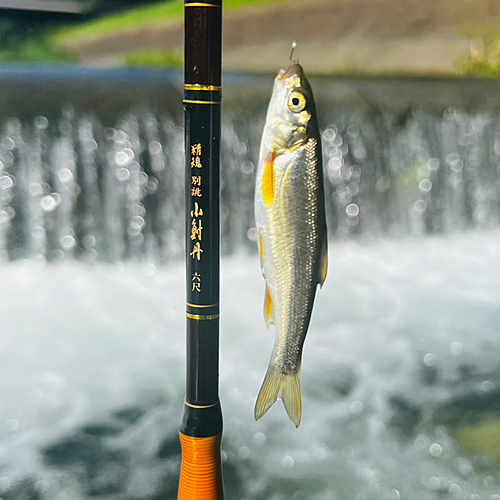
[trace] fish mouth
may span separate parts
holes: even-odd
[[[304,75],[303,69],[301,65],[295,62],[293,62],[285,71],[283,77],[283,78],[287,78],[294,75],[298,76],[302,78]]]
[[[292,76],[297,76],[303,79],[304,75],[303,69],[301,65],[295,62],[294,62],[285,70],[281,70],[277,80],[281,81]]]

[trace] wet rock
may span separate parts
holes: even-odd
[[[434,414],[434,420],[440,424],[450,427],[455,427],[462,422],[468,422],[472,423],[482,421],[486,415],[493,418],[500,418],[500,390],[497,389],[490,392],[476,392],[465,394],[453,399],[436,410]]]
[[[392,417],[389,423],[391,426],[401,430],[405,436],[410,437],[414,432],[415,428],[420,421],[422,416],[420,408],[403,396],[399,395],[396,395],[389,398],[389,405],[393,413]]]
[[[100,432],[93,434],[80,429],[77,433],[41,450],[44,461],[47,465],[63,468],[70,474],[77,477],[88,495],[93,496],[107,495],[122,492],[126,487],[129,470],[129,450],[111,450]]]
[[[326,368],[321,374],[313,373],[308,377],[303,379],[302,383],[303,387],[303,393],[314,399],[322,401],[343,398],[349,395],[356,386],[358,382],[358,377],[352,368],[344,365],[335,365]]]
[[[336,380],[332,381],[332,386],[333,390],[343,397],[348,396],[355,387],[357,383],[357,377],[355,373],[350,369],[346,369],[343,373],[341,377]]]
[[[89,496],[98,496],[118,493],[124,490],[127,483],[127,479],[129,472],[127,454],[118,452],[112,455],[108,455],[106,459],[96,463],[94,467],[89,467],[86,472],[83,483]]]
[[[161,483],[161,487],[159,491],[153,496],[146,500],[165,500],[174,499],[177,497],[179,480],[179,474],[168,474]]]
[[[147,411],[137,406],[132,406],[115,411],[112,416],[116,419],[124,422],[130,424],[136,423]]]
[[[429,386],[438,384],[439,379],[439,371],[437,367],[433,365],[431,366],[421,363],[419,371],[419,377],[423,385]]]
[[[493,471],[497,471],[500,458],[500,389],[493,389],[493,384],[488,381],[492,388],[490,390],[478,389],[456,397],[435,409],[432,418],[433,424],[445,426],[463,453],[472,458],[475,473],[493,474]],[[485,387],[483,382],[480,387]]]
[[[458,366],[457,371],[461,381],[468,381],[472,379],[473,379],[477,372],[477,368],[471,365],[465,364],[461,364],[463,365]]]
[[[270,482],[260,498],[266,498],[264,499],[272,498],[287,499],[300,498],[305,499],[310,498],[317,494],[322,492],[324,486],[311,483],[307,484],[307,491],[304,490],[304,479],[297,479],[287,478],[287,479],[275,477],[272,482]],[[275,491],[280,491],[280,496],[273,495]]]
[[[245,485],[243,480],[241,476],[241,472],[236,464],[229,461],[226,461],[223,465],[223,476],[224,488],[227,498],[244,498],[245,492]],[[256,469],[255,474],[259,473]]]
[[[39,500],[42,498],[37,490],[35,485],[35,481],[31,478],[25,478],[19,482],[14,484],[6,491],[2,492],[1,496],[2,500]]]
[[[162,441],[159,447],[158,454],[158,458],[162,459],[166,459],[174,457],[180,456],[181,452],[180,442],[179,439],[179,435],[176,433],[169,436]]]
[[[72,464],[79,462],[87,463],[94,463],[102,455],[103,451],[101,443],[97,438],[78,433],[78,434],[68,437],[60,441],[41,450],[45,464],[56,466],[60,465],[62,466]]]
[[[103,437],[116,435],[122,432],[123,429],[120,426],[108,424],[93,424],[85,426],[81,429],[82,433],[92,436],[101,436]]]

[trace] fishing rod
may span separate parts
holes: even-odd
[[[219,282],[220,278],[219,159],[221,124],[221,48],[222,0],[208,0],[201,2],[185,1],[185,85],[184,89],[185,131],[186,245],[187,325],[187,350],[186,395],[180,430],[182,457],[178,496],[178,500],[224,500],[220,451],[222,431],[222,415],[218,392],[219,350]]]

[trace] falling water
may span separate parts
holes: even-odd
[[[30,119],[6,118],[0,126],[0,252],[3,259],[32,258],[52,261],[72,258],[109,261],[146,259],[164,262],[180,257],[183,226],[183,132],[180,117],[158,112],[150,107],[131,110],[116,118],[114,126],[106,128],[95,114],[78,112],[69,104],[52,120],[40,115]],[[498,115],[449,109],[440,114],[420,109],[410,109],[404,120],[376,108],[367,112],[345,103],[331,102],[320,108],[328,224],[332,238],[384,235],[431,234],[497,226],[500,220],[500,119]],[[255,113],[247,112],[243,120],[231,109],[225,110],[222,141],[222,220],[223,252],[227,255],[242,247],[254,248],[255,233],[252,210],[254,180],[266,100],[264,96]]]

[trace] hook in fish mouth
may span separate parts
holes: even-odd
[[[286,70],[281,69],[278,75],[277,79],[280,81],[290,76],[295,74],[300,77],[304,75],[303,70],[299,63],[299,60],[292,60],[294,51],[298,44],[294,40],[292,43],[292,47],[289,60],[290,64]]]

